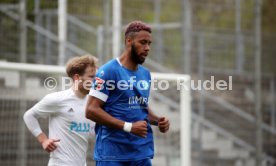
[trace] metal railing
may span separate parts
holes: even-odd
[[[195,113],[196,112],[192,112],[192,119],[211,129],[216,132],[225,137],[229,139],[238,145],[244,148],[250,152],[254,152],[256,149],[256,148],[248,143],[237,137],[233,134],[219,126],[210,121],[205,118],[203,118]],[[172,108],[176,110],[179,110],[179,104],[171,99],[158,92],[154,91],[151,95],[158,100],[168,105]],[[247,115],[248,114],[239,109],[233,109],[231,104],[230,108],[232,109],[230,110],[238,114],[247,119],[253,120],[252,119],[252,117]],[[263,155],[264,157],[269,163],[274,164],[276,161],[274,158],[264,153]],[[214,99],[213,102],[220,103],[221,106],[224,106],[225,103],[228,103],[226,101]],[[212,100],[212,98],[215,96],[200,94]],[[268,126],[265,124],[263,124],[263,126]],[[265,127],[263,128],[267,130],[267,127]]]

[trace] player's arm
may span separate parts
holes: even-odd
[[[165,117],[160,117],[155,114],[154,113],[149,107],[148,110],[148,119],[151,125],[159,126],[158,127],[160,132],[165,133],[169,130],[170,125],[169,120]],[[149,77],[151,81],[151,76],[149,73]]]
[[[38,119],[41,118],[46,118],[50,116],[51,114],[55,113],[53,106],[54,104],[55,106],[57,101],[55,97],[55,96],[51,94],[46,96],[39,102],[34,106],[24,113],[23,119],[27,127],[30,131],[37,139],[38,141],[42,146],[45,151],[50,152],[54,151],[57,147],[55,143],[59,141],[58,139],[49,139],[46,135],[41,129]]]
[[[151,109],[148,109],[148,118],[151,124],[154,125],[158,126],[158,127],[160,131],[160,132],[165,133],[169,130],[170,125],[169,120],[165,117],[159,117],[155,114],[154,113]]]
[[[153,112],[149,107],[148,109],[148,119],[151,125],[159,126],[158,125],[158,123],[159,117],[155,114]]]
[[[106,126],[110,128],[118,129],[126,131],[141,137],[146,137],[147,135],[147,125],[146,121],[139,121],[132,123],[125,122],[116,118],[115,118],[103,110],[104,101],[101,100],[93,96],[89,96],[86,107],[86,118],[87,118],[97,123],[98,124]]]
[[[37,139],[38,141],[42,146],[45,151],[50,152],[54,151],[57,147],[55,143],[60,141],[56,139],[49,139],[43,131],[42,131],[40,126],[38,120],[37,116],[35,116],[35,109],[33,108],[25,112],[23,119],[24,117],[24,121],[27,127],[31,132]]]

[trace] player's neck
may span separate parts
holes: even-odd
[[[72,86],[72,89],[76,96],[79,98],[83,99],[87,94],[86,94],[81,91],[79,90],[81,89],[76,89],[75,86]]]
[[[127,52],[124,52],[119,58],[120,62],[122,65],[123,66],[128,69],[131,70],[135,71],[136,69],[137,71],[138,65],[138,64],[133,61],[130,56]]]

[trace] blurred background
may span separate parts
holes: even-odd
[[[269,166],[276,165],[276,92],[275,88],[276,60],[276,0],[270,0],[126,0],[0,0],[0,134],[0,165],[13,166],[28,166],[47,165],[48,155],[26,128],[21,115],[45,95],[51,92],[44,87],[44,80],[50,76],[58,80],[64,75],[61,68],[70,57],[89,53],[98,57],[101,65],[119,55],[120,50],[124,49],[123,30],[126,24],[134,20],[141,20],[151,25],[153,29],[152,35],[153,41],[150,53],[144,65],[154,72],[167,73],[176,73],[190,75],[192,80],[210,80],[212,75],[216,80],[224,80],[230,83],[229,76],[232,76],[232,90],[191,90],[191,110],[181,110],[182,111],[191,111],[191,131],[190,136],[191,166]],[[157,114],[168,116],[171,122],[171,131],[166,134],[159,134],[155,127],[155,145],[156,151],[153,165],[164,166],[181,166],[180,149],[182,145],[180,139],[180,98],[176,88],[176,83],[172,84],[168,90],[160,90],[152,92],[151,106]],[[93,139],[88,157],[89,165],[95,165],[92,159]],[[47,129],[47,121],[42,120],[43,127]],[[52,91],[61,90],[60,85]],[[25,63],[34,65],[19,66]]]

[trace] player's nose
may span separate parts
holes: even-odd
[[[148,52],[150,51],[150,45],[146,44],[144,48],[145,51]]]

